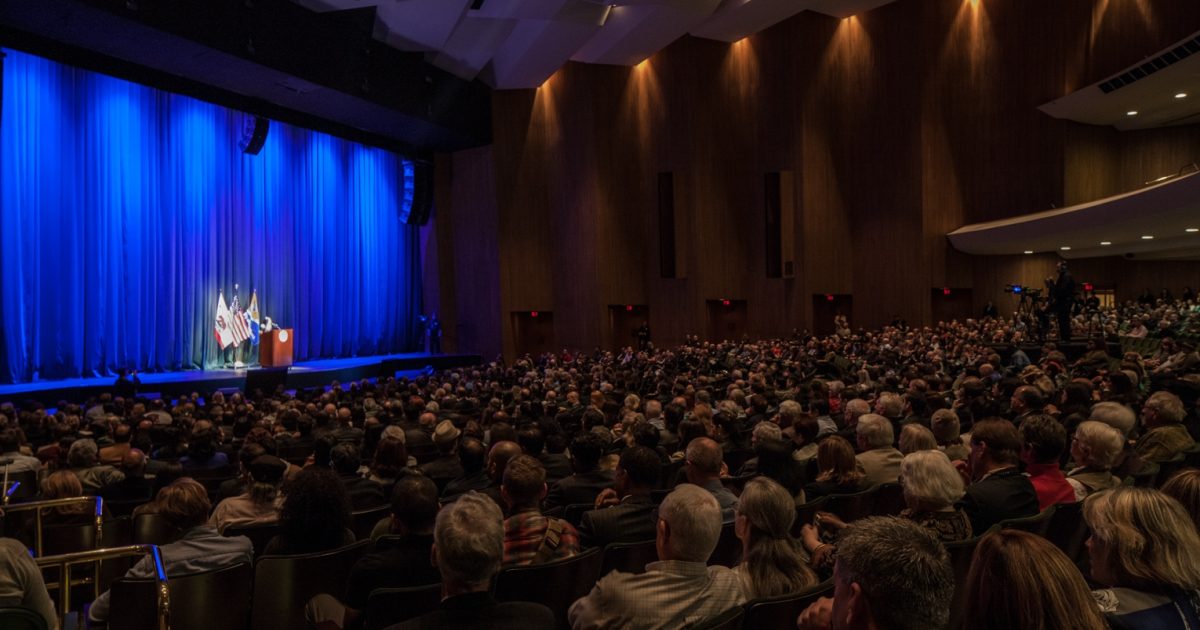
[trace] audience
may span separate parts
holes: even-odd
[[[986,534],[975,549],[965,586],[965,609],[963,615],[968,622],[966,627],[982,630],[1107,630],[1108,626],[1097,607],[1079,570],[1062,551],[1040,536],[1014,529],[1005,529]]]
[[[503,563],[505,567],[544,563],[570,557],[578,553],[580,549],[579,536],[575,528],[565,520],[543,515],[539,506],[546,495],[545,471],[540,461],[530,455],[519,455],[507,463],[500,492],[509,508],[508,515],[504,522],[504,552]]]
[[[221,501],[212,512],[209,523],[222,533],[230,526],[245,526],[277,522],[283,498],[278,492],[288,465],[281,460],[271,455],[261,455],[249,465],[250,482],[244,493]]]
[[[57,630],[58,622],[54,605],[48,593],[41,570],[34,561],[29,550],[17,540],[10,538],[0,538],[0,606],[18,606],[31,610],[44,621],[47,628]]]
[[[702,488],[713,495],[721,509],[722,521],[726,523],[732,522],[738,502],[737,497],[723,485],[720,479],[723,464],[721,447],[711,438],[703,437],[692,440],[688,445],[686,451],[686,464],[684,468],[688,483]]]
[[[897,482],[903,454],[893,446],[894,436],[893,425],[886,417],[876,414],[865,414],[859,418],[856,431],[859,454],[855,457],[859,466],[865,474],[865,480],[868,486]]]
[[[583,513],[578,530],[582,545],[602,547],[615,542],[639,542],[654,539],[656,531],[655,514],[658,508],[651,499],[651,490],[660,481],[662,465],[656,452],[644,446],[634,446],[623,450],[614,475],[614,486],[601,491],[595,500],[596,509]]]
[[[490,593],[492,579],[501,567],[505,547],[503,517],[495,503],[476,493],[468,493],[442,510],[436,520],[432,558],[442,577],[442,598],[440,609],[391,627],[391,630],[525,630],[529,628],[549,628],[555,625],[554,613],[543,605],[526,602],[497,602]]]
[[[814,482],[805,485],[805,493],[808,500],[813,501],[823,496],[834,494],[852,494],[867,489],[870,485],[863,472],[858,469],[853,448],[846,439],[836,435],[829,437],[822,441],[818,449],[817,462],[819,472]]]
[[[1121,480],[1112,474],[1112,470],[1125,445],[1125,440],[1121,432],[1105,423],[1094,421],[1084,421],[1077,427],[1071,444],[1070,455],[1076,467],[1070,470],[1067,475],[1067,481],[1074,491],[1075,501],[1081,501],[1094,492],[1114,488],[1121,484]]]
[[[299,473],[296,478],[288,482],[286,494],[279,512],[280,533],[271,539],[263,551],[263,555],[281,555],[304,554],[330,550],[351,544],[355,541],[354,533],[349,528],[351,517],[351,503],[345,488],[334,472],[325,469],[309,468]]]
[[[790,534],[796,513],[791,494],[779,484],[767,478],[760,477],[748,481],[740,497],[735,520],[735,532],[742,544],[742,562],[735,570],[740,580],[744,597],[748,600],[798,592],[817,583],[818,578],[808,565],[808,560],[799,544]]]
[[[1195,444],[1195,440],[1182,423],[1186,414],[1182,403],[1178,396],[1166,391],[1159,391],[1149,396],[1142,409],[1141,419],[1146,431],[1136,442],[1135,452],[1145,461],[1159,463],[1169,460]]]
[[[886,628],[890,630],[925,630],[944,627],[948,623],[954,588],[954,573],[947,550],[929,531],[907,520],[893,517],[872,517],[856,521],[842,532],[834,572],[834,598],[823,597],[803,612],[797,622],[799,630],[861,629]]]
[[[1067,445],[1067,432],[1062,423],[1050,416],[1041,414],[1029,415],[1019,427],[1018,435],[1021,442],[1020,457],[1025,466],[1025,472],[1037,493],[1039,504],[1039,511],[1057,503],[1072,503],[1077,500],[1074,487],[1068,482],[1059,466],[1060,459]]]
[[[206,491],[202,485],[190,478],[181,478],[160,490],[155,499],[155,512],[169,524],[182,533],[177,541],[159,547],[164,571],[168,579],[254,561],[251,541],[244,536],[228,537],[220,535],[214,526],[207,523],[211,506]],[[91,624],[106,623],[110,615],[109,592],[104,592],[93,602],[88,614]],[[126,573],[126,577],[137,578],[153,577],[156,571],[153,560],[147,555]]]
[[[600,459],[608,451],[609,445],[605,439],[592,432],[586,432],[577,436],[570,444],[570,451],[574,473],[554,483],[546,498],[546,509],[575,504],[593,504],[602,490],[613,487],[613,471],[600,469]]]
[[[1092,533],[1087,544],[1092,579],[1108,588],[1094,591],[1095,599],[1114,627],[1151,630],[1180,630],[1198,627],[1200,617],[1195,603],[1200,599],[1200,537],[1190,516],[1178,501],[1156,490],[1134,487],[1121,487],[1090,495],[1084,505],[1084,518]]]
[[[969,518],[974,532],[982,533],[1003,520],[1036,515],[1039,511],[1039,499],[1033,484],[1018,469],[1020,442],[1017,430],[1010,421],[999,419],[987,419],[974,425],[970,441],[971,452],[966,467],[971,483],[967,486],[965,496],[959,504]]]
[[[596,628],[661,629],[681,628],[698,624],[743,603],[745,599],[736,572],[721,566],[705,566],[716,545],[722,528],[722,510],[711,492],[691,484],[680,484],[666,497],[660,507],[656,533],[656,544],[659,561],[648,564],[643,574],[632,574],[615,571],[601,578],[588,595],[575,602],[569,609],[569,619],[573,630],[584,630]]]
[[[951,461],[958,460],[966,460],[969,456],[970,449],[964,444],[960,435],[960,423],[957,415],[952,409],[939,409],[933,413],[931,421],[932,430],[940,450],[943,450]]]
[[[914,423],[911,423],[904,426],[901,430],[899,441],[899,450],[903,456],[922,450],[934,450],[938,449],[938,444],[934,435],[930,429],[923,425]]]
[[[1188,468],[1176,472],[1162,487],[1160,491],[1180,502],[1191,517],[1198,530],[1200,530],[1200,469]]]
[[[359,475],[360,461],[358,446],[350,443],[339,443],[330,450],[331,467],[349,499],[352,510],[362,510],[380,506],[386,502],[382,484]]]

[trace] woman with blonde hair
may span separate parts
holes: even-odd
[[[1161,491],[1165,494],[1179,501],[1190,515],[1198,530],[1200,530],[1200,469],[1188,468],[1177,472],[1162,486]]]
[[[743,544],[743,562],[735,569],[741,581],[743,593],[747,600],[798,592],[817,583],[817,575],[810,569],[799,543],[789,534],[796,514],[792,495],[780,484],[766,477],[756,477],[748,482],[740,496],[735,519],[735,533]]]
[[[1137,487],[1121,487],[1092,494],[1084,503],[1084,518],[1092,533],[1087,542],[1092,579],[1111,588],[1093,591],[1094,598],[1116,627],[1153,630],[1188,630],[1200,627],[1200,539],[1192,519],[1178,501],[1156,490]]]
[[[1052,544],[1037,535],[1014,529],[1004,529],[985,535],[976,547],[965,585],[964,627],[979,630],[1105,630],[1107,626],[1089,591],[1083,576],[1066,555]]]
[[[903,489],[906,507],[901,513],[901,517],[909,519],[929,529],[943,542],[966,540],[972,536],[972,528],[968,516],[955,505],[965,494],[963,479],[944,452],[936,450],[926,450],[911,453],[902,460],[899,480]]]
[[[864,490],[868,487],[864,473],[858,470],[853,446],[845,439],[839,436],[830,436],[819,444],[816,460],[819,473],[814,482],[807,484],[804,489],[807,500],[812,501],[829,494],[848,494]]]
[[[936,450],[938,447],[935,437],[931,430],[923,425],[914,423],[905,425],[901,431],[899,439],[899,449],[902,454],[907,455],[918,451],[927,450]]]

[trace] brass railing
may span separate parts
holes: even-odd
[[[44,510],[51,508],[85,504],[94,504],[94,519],[93,524],[95,532],[93,547],[98,548],[102,545],[103,525],[103,498],[96,496],[83,496],[39,501],[9,505],[4,506],[3,511],[8,514],[24,511],[33,511],[35,520],[35,537],[34,552],[37,557],[43,556],[43,546],[42,515]]]
[[[131,545],[129,546],[91,550],[52,556],[40,557],[35,560],[41,569],[56,567],[60,571],[58,586],[58,606],[57,611],[59,628],[65,628],[65,617],[71,609],[71,567],[83,564],[93,564],[95,573],[92,582],[94,593],[93,600],[100,595],[99,567],[102,561],[126,557],[148,555],[153,559],[155,570],[154,577],[156,581],[158,630],[169,630],[170,605],[168,584],[159,549],[157,545]]]

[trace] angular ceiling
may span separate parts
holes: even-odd
[[[733,43],[808,9],[841,18],[873,9],[893,0],[299,0],[295,2],[317,12],[373,7],[377,10],[376,38],[400,50],[426,53],[427,62],[465,79],[479,78],[496,89],[535,88],[568,61],[633,66],[687,34]]]

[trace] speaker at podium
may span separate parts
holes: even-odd
[[[264,367],[287,367],[293,365],[293,329],[276,329],[264,334],[260,342],[260,364]]]

